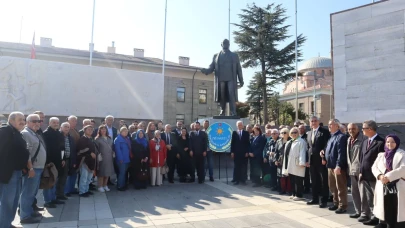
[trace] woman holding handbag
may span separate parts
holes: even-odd
[[[143,188],[146,189],[149,178],[149,174],[148,170],[149,166],[149,153],[148,142],[146,138],[145,139],[145,134],[143,130],[139,129],[135,134],[134,140],[132,142],[131,150],[133,157],[132,161],[133,173],[130,174],[134,177],[134,185],[135,189],[139,189]]]
[[[160,131],[155,131],[154,134],[154,138],[149,141],[150,156],[151,178],[151,185],[154,186],[158,186],[162,185],[162,177],[161,168],[165,165],[167,156],[167,151],[166,146],[164,140],[161,139],[161,135]]]
[[[384,150],[386,151],[379,154],[372,167],[372,171],[377,180],[378,180],[375,187],[374,202],[374,207],[373,214],[380,220],[380,224],[375,227],[382,228],[405,228],[405,151],[399,148],[400,144],[400,139],[395,135],[391,134],[386,137]]]
[[[101,125],[98,129],[97,135],[95,139],[95,143],[98,148],[97,160],[98,164],[98,170],[97,174],[98,180],[98,191],[101,192],[110,191],[107,185],[108,179],[110,176],[114,175],[113,154],[114,153],[112,149],[113,147],[113,142],[112,138],[108,135],[108,131],[106,125]]]

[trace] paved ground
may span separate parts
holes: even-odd
[[[98,193],[88,198],[71,197],[63,206],[45,211],[40,224],[26,225],[22,227],[73,227],[100,228],[109,227],[113,228],[124,227],[169,227],[173,228],[182,227],[208,228],[213,227],[223,228],[256,227],[275,227],[279,228],[288,227],[365,227],[354,219],[350,219],[347,214],[343,215],[338,215],[325,209],[321,209],[316,206],[308,206],[303,202],[292,202],[288,196],[280,196],[275,192],[271,192],[265,188],[254,188],[250,185],[234,187],[230,182],[228,186],[223,179],[203,184],[183,184],[179,183],[171,184],[164,182],[164,186],[156,187],[150,187],[145,190],[131,190],[124,192],[112,191],[108,193]],[[19,224],[19,218],[16,216],[15,225]],[[39,205],[44,204],[40,200]]]

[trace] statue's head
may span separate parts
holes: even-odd
[[[230,43],[228,39],[224,39],[221,45],[223,48],[223,49],[228,50],[230,45]]]

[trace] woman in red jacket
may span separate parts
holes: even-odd
[[[160,131],[155,131],[154,134],[154,138],[149,141],[150,155],[151,185],[153,186],[157,185],[158,186],[162,185],[162,180],[161,167],[163,167],[166,161],[167,155],[167,151],[166,146],[164,140],[161,139],[161,135]]]

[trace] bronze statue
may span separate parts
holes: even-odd
[[[242,70],[238,55],[230,51],[229,48],[230,45],[229,40],[225,39],[222,43],[222,49],[219,53],[214,55],[212,62],[207,70],[204,68],[200,70],[204,74],[208,75],[215,71],[215,78],[214,93],[215,101],[220,103],[221,109],[220,115],[223,116],[225,115],[226,102],[229,102],[230,116],[236,116],[236,103],[238,100],[238,86],[242,87],[244,83],[243,80]],[[237,81],[239,81],[239,86],[237,82]]]

